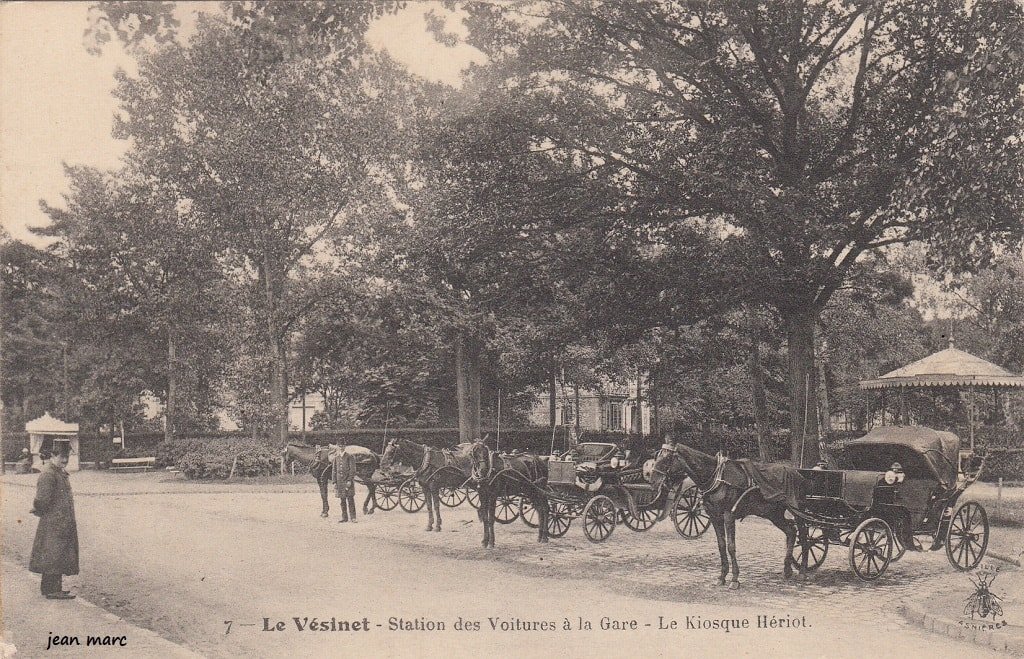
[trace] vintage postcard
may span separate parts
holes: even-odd
[[[0,648],[2,657],[706,657],[1024,657],[1024,4],[1011,0],[715,0],[399,0],[147,2],[90,1],[0,3],[0,432],[2,502]]]

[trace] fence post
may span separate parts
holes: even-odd
[[[996,517],[1001,516],[1001,505],[1002,499],[1003,481],[1003,477],[999,477],[998,482],[997,496]]]

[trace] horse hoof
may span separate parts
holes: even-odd
[[[439,526],[434,529],[435,532],[441,532],[442,530],[440,526]]]
[[[431,526],[427,526],[425,530],[428,532],[433,531],[433,528]]]
[[[329,514],[325,512],[322,512],[320,516],[323,518],[325,518],[329,517]]]
[[[732,590],[738,590],[740,586],[739,582],[737,581],[731,581],[729,585],[729,589]]]
[[[725,586],[726,583],[725,579],[721,579],[719,580],[718,580],[716,585],[719,586]]]

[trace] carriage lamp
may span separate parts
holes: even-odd
[[[892,485],[896,483],[898,478],[897,473],[891,469],[886,471],[884,475],[885,483],[889,485]]]
[[[617,468],[620,466],[621,462],[618,456],[615,456],[611,458],[610,465],[612,468]]]

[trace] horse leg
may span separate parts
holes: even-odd
[[[494,488],[490,492],[490,500],[487,506],[487,546],[491,548],[495,548],[495,522],[498,518],[498,490]]]
[[[322,508],[321,517],[326,519],[329,515],[328,488],[328,478],[323,476],[318,479],[318,484],[322,500]]]
[[[428,524],[425,531],[433,531],[434,523],[434,519],[433,500],[429,483],[421,483],[420,484],[423,490],[428,514]]]
[[[434,505],[433,505],[436,515],[436,524],[434,530],[437,532],[441,532],[442,528],[440,495],[440,487],[433,487],[431,490],[430,495]]]
[[[367,495],[362,507],[364,515],[369,515],[374,513],[376,506],[374,495],[376,486],[370,483],[367,487]]]
[[[739,570],[736,555],[735,532],[735,527],[736,521],[735,516],[731,511],[725,513],[724,520],[726,535],[727,548],[732,570],[732,579],[729,586],[730,590],[739,588]]]
[[[481,544],[484,548],[488,548],[488,516],[489,494],[486,487],[478,487],[478,502],[479,506],[477,510],[478,518],[481,522],[483,529],[483,538]]]
[[[541,496],[533,495],[531,498],[534,508],[538,511],[539,533],[538,542],[545,543],[549,542],[548,525],[548,520],[550,512],[548,502],[546,498]]]
[[[786,537],[786,550],[784,564],[784,577],[788,579],[792,576],[792,565],[795,561],[792,557],[793,548],[794,548],[797,536],[797,525],[792,521],[785,518],[783,509],[773,509],[771,513],[764,516],[778,528],[784,532]],[[802,563],[797,562],[801,575],[803,574]]]
[[[715,514],[711,514],[710,518],[715,531],[718,548],[720,553],[721,571],[718,583],[719,586],[725,585],[729,568],[727,552],[725,528],[724,522],[722,516]]]

